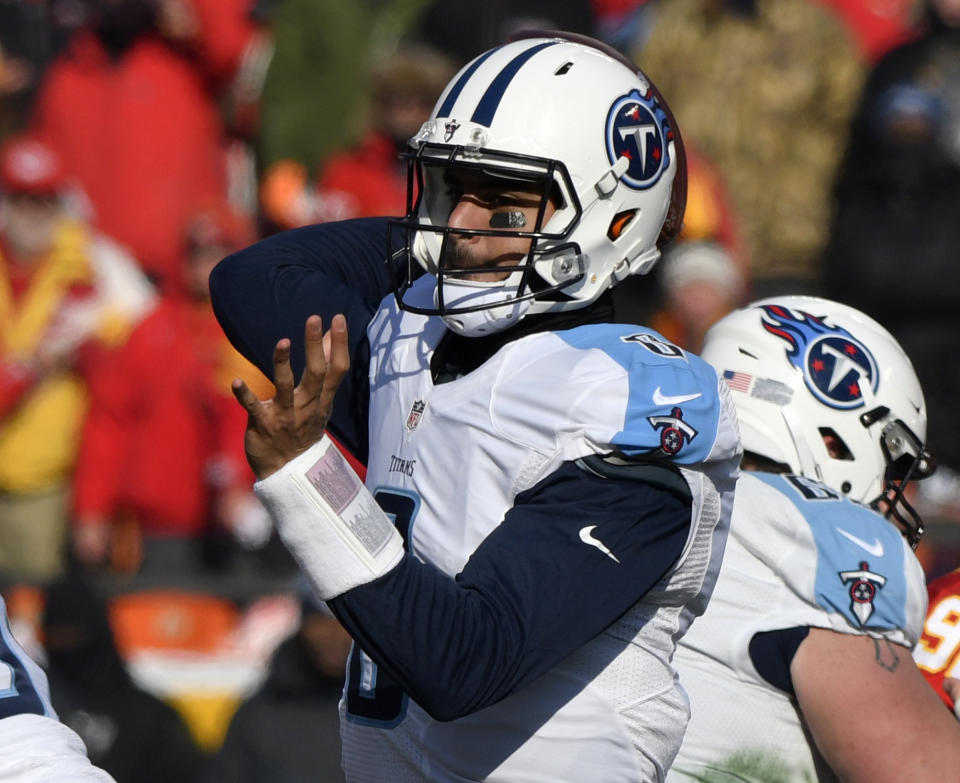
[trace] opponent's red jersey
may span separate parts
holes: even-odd
[[[943,689],[944,677],[960,678],[960,568],[928,583],[929,606],[923,634],[914,652],[914,657],[922,672],[947,705],[953,708],[953,702]]]

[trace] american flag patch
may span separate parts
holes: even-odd
[[[749,391],[753,376],[746,373],[728,370],[723,371],[723,379],[732,390],[743,392],[745,393]]]

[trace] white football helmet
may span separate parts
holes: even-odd
[[[628,275],[648,273],[660,256],[658,240],[672,238],[680,229],[686,198],[686,165],[680,133],[664,100],[643,73],[617,51],[591,38],[563,33],[537,33],[486,52],[465,66],[444,90],[430,118],[410,143],[407,218],[391,222],[391,231],[404,231],[407,267],[395,283],[399,306],[415,312],[440,315],[452,330],[469,336],[504,330],[527,314],[583,308]],[[456,201],[445,180],[452,168],[506,183],[521,182],[541,196],[536,226],[507,225],[478,230],[452,229],[447,222]],[[465,270],[452,268],[447,247],[452,235],[505,235],[531,239],[530,252],[516,265],[497,269],[510,275],[496,282],[467,281]],[[403,298],[417,271],[416,262],[438,279],[433,307],[414,306]],[[548,199],[556,209],[549,220],[543,220]]]
[[[921,520],[902,494],[908,480],[930,476],[935,466],[923,444],[926,437],[926,411],[922,389],[910,361],[893,336],[876,321],[849,306],[821,298],[805,296],[783,296],[756,301],[722,318],[706,334],[702,354],[732,389],[739,416],[744,451],[788,467],[790,472],[822,481],[826,485],[895,518],[914,548],[923,532]]]

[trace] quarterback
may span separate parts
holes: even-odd
[[[783,783],[838,779],[866,783],[960,779],[960,726],[939,701],[909,656],[923,628],[927,597],[923,571],[913,552],[924,528],[902,493],[910,480],[928,475],[933,464],[923,445],[927,420],[922,391],[909,360],[892,336],[872,319],[845,305],[813,297],[787,296],[756,302],[721,319],[707,332],[702,354],[731,386],[740,419],[744,458],[724,560],[711,602],[679,644],[674,662],[691,703],[692,718],[668,781]]]
[[[245,443],[258,488],[289,548],[355,641],[341,708],[343,765],[350,781],[660,781],[679,746],[689,710],[670,663],[676,640],[707,602],[722,554],[741,454],[730,393],[710,366],[646,328],[614,324],[610,288],[629,275],[647,273],[659,257],[658,244],[676,234],[683,213],[685,165],[679,132],[661,95],[637,68],[597,42],[560,33],[521,38],[478,56],[455,76],[410,146],[408,210],[404,219],[372,219],[314,226],[277,235],[223,260],[211,279],[214,305],[225,331],[239,349],[275,378],[277,397],[260,402],[239,382],[235,394],[251,415]],[[325,427],[367,465],[365,487],[344,469]]]

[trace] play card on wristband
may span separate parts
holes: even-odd
[[[253,489],[273,516],[280,537],[313,583],[320,598],[326,600],[379,577],[397,565],[404,555],[402,538],[386,514],[382,511],[369,491],[328,437],[324,435],[315,445],[283,466],[280,470],[255,484]]]

